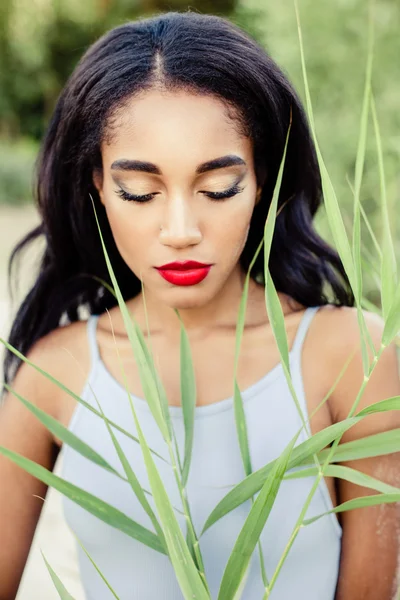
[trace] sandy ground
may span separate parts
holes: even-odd
[[[40,550],[44,553],[48,561],[75,600],[84,600],[85,598],[80,584],[73,536],[66,524],[63,517],[61,505],[61,496],[57,491],[50,489],[39,521],[27,563],[16,600],[58,600],[59,596],[53,584],[44,562]],[[0,207],[0,334],[3,338],[8,332],[10,325],[11,311],[7,296],[6,275],[6,266],[11,249],[15,243],[37,223],[37,217],[35,211],[30,207],[15,209]],[[19,294],[29,285],[29,278],[37,253],[29,252],[22,265],[23,285]],[[59,472],[62,459],[62,451],[55,467],[55,473]],[[0,359],[3,354],[0,347]]]

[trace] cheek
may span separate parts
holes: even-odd
[[[128,202],[123,202],[122,206],[110,204],[106,206],[106,211],[111,230],[117,247],[122,257],[131,269],[136,265],[132,264],[141,256],[140,248],[148,246],[150,233],[148,227],[143,219],[135,218],[134,207],[130,206]]]
[[[250,223],[253,211],[253,203],[239,206],[233,210],[229,212],[229,215],[223,214],[223,220],[214,221],[214,231],[220,248],[224,248],[225,252],[229,252],[229,258],[238,258],[240,255],[246,243],[248,236],[250,227]]]

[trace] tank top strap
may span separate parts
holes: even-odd
[[[308,421],[309,417],[307,404],[304,389],[302,366],[301,362],[302,353],[302,349],[306,335],[313,318],[321,306],[313,306],[307,308],[304,313],[297,330],[291,352],[293,360],[292,369],[293,382],[296,389],[298,398],[305,422],[304,439],[307,439],[311,434],[310,425]],[[299,416],[299,424],[303,425],[303,423]]]
[[[301,351],[304,341],[307,332],[313,318],[318,310],[319,310],[320,306],[313,306],[307,308],[304,312],[303,316],[298,327],[291,351],[292,354],[297,356],[301,355]]]
[[[99,315],[90,315],[87,321],[87,333],[89,345],[91,368],[92,370],[100,357],[100,355],[96,337],[97,323],[98,323]]]

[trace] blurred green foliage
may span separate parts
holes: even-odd
[[[292,0],[279,3],[267,0],[167,0],[36,0],[0,0],[0,152],[0,203],[14,203],[32,199],[31,177],[37,146],[62,88],[79,58],[92,42],[108,29],[125,21],[167,10],[193,10],[226,16],[244,28],[264,45],[292,81],[300,96],[304,100],[296,19]],[[352,195],[349,183],[353,181],[363,92],[368,36],[368,2],[364,0],[300,0],[299,5],[309,78],[319,141],[350,233],[352,217]],[[389,201],[397,256],[400,256],[399,221],[396,214],[400,188],[400,38],[400,3],[396,0],[375,0],[374,13],[375,46],[373,74],[373,90],[381,129]],[[380,239],[379,182],[374,134],[370,125],[364,177],[361,196],[362,204],[376,236]],[[324,211],[320,211],[316,224],[326,238],[331,239]],[[363,223],[364,252],[371,266],[370,252],[372,247],[367,229]],[[374,288],[372,272],[368,287]]]
[[[23,138],[16,140],[4,140],[0,139],[0,202],[9,204],[18,205],[25,203],[33,197],[33,169],[37,151],[37,145],[34,140]]]
[[[352,195],[348,180],[354,182],[355,159],[357,150],[367,56],[369,4],[366,0],[299,0],[299,6],[306,61],[318,139],[340,203],[343,208],[348,224],[352,217]],[[392,216],[393,234],[397,243],[397,256],[400,256],[399,224],[397,203],[400,195],[400,3],[396,0],[375,0],[373,13],[374,45],[373,77],[372,86],[381,132],[386,174],[388,199]],[[282,68],[304,100],[295,12],[291,1],[279,6],[269,2],[263,3],[262,34],[260,40]],[[375,139],[371,118],[370,120],[361,202],[375,233],[379,239],[381,218],[377,213],[379,198],[379,179]],[[254,8],[261,5],[259,0],[247,0],[245,5]],[[321,226],[325,226],[323,212],[320,216]],[[368,239],[368,233],[364,229],[364,239]]]

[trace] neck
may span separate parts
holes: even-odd
[[[147,333],[147,321],[150,332],[162,331],[163,336],[175,341],[180,333],[181,320],[189,336],[193,338],[202,337],[221,328],[236,328],[240,303],[244,287],[245,274],[238,268],[231,276],[219,293],[208,302],[202,305],[182,306],[177,308],[180,320],[173,307],[160,302],[151,292],[145,290],[136,297],[128,304],[128,308],[142,330]],[[260,310],[250,310],[255,307],[255,302],[259,308],[264,292],[264,287],[250,279],[246,315],[247,321],[252,318],[259,321]],[[263,318],[266,318],[265,304]]]

